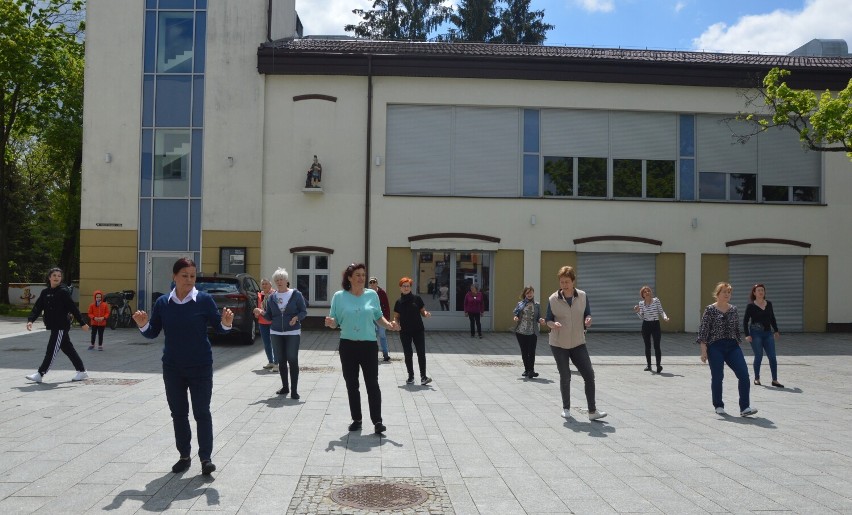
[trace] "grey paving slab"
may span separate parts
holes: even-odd
[[[852,334],[789,334],[779,342],[779,369],[785,388],[751,386],[752,403],[761,411],[751,420],[736,416],[736,385],[728,373],[724,397],[731,415],[720,418],[711,409],[708,368],[698,362],[692,334],[663,334],[664,373],[646,373],[639,334],[589,332],[588,343],[596,374],[598,406],[610,414],[602,422],[587,421],[582,378],[573,375],[571,420],[562,419],[557,370],[544,338],[539,340],[536,380],[523,380],[514,337],[506,332],[471,341],[465,333],[441,332],[427,335],[430,386],[408,385],[397,336],[391,335],[392,361],[379,366],[386,436],[373,435],[368,425],[362,432],[348,432],[348,404],[333,331],[305,332],[300,352],[300,401],[277,396],[279,377],[260,368],[265,361],[260,343],[247,347],[219,341],[214,346],[215,368],[213,401],[215,474],[203,477],[196,457],[189,472],[175,476],[169,469],[176,458],[171,421],[161,381],[161,340],[150,344],[133,330],[108,331],[103,352],[81,352],[93,381],[71,384],[72,366],[62,355],[41,385],[24,380],[42,358],[45,332],[26,333],[19,322],[0,319],[0,513],[284,513],[311,513],[307,505],[346,514],[321,492],[302,492],[299,485],[336,484],[348,478],[370,478],[393,482],[440,481],[448,503],[432,513],[852,513]],[[81,332],[71,331],[78,350],[85,347]]]

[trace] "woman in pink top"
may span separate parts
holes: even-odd
[[[481,315],[484,311],[484,305],[483,296],[475,284],[471,284],[470,290],[466,295],[464,301],[464,312],[469,317],[470,323],[470,331],[472,339],[478,333],[479,338],[482,339],[481,320]]]

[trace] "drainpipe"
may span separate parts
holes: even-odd
[[[365,238],[364,261],[368,271],[370,270],[370,254],[371,232],[370,222],[371,202],[371,170],[372,116],[373,89],[372,76],[372,55],[367,55],[367,78],[368,82],[367,99],[367,128],[365,166],[365,193],[366,197],[365,208]]]
[[[268,0],[267,17],[267,33],[266,38],[267,42],[272,42],[271,36],[271,32],[272,4],[273,0]]]

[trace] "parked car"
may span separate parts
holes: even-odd
[[[260,288],[255,279],[247,273],[234,274],[216,273],[211,274],[199,273],[196,278],[195,288],[211,295],[215,301],[219,310],[229,308],[234,314],[233,327],[232,331],[245,345],[252,345],[259,332],[259,328],[252,312],[257,305],[257,299]],[[210,335],[218,334],[211,327],[208,331]]]

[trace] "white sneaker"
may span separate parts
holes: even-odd
[[[279,373],[280,369],[278,364],[273,364],[272,369],[271,367],[271,372],[278,373]]]
[[[726,415],[726,412],[724,408],[720,406],[715,408],[715,413],[719,415]]]
[[[570,410],[568,409],[563,409],[561,414],[562,418],[564,418],[568,420],[572,419],[571,418]]]
[[[752,407],[747,408],[741,412],[741,416],[744,417],[748,417],[754,415],[759,412],[758,411],[758,410]]]
[[[274,364],[270,362],[268,363],[261,368],[268,370],[272,368],[273,368]]]
[[[82,381],[88,378],[89,377],[86,371],[81,371],[83,372],[77,372],[75,376],[70,380],[74,381]]]
[[[36,383],[42,383],[43,376],[38,372],[35,373],[30,375],[25,376],[26,378],[27,379]]]
[[[590,421],[601,419],[607,416],[607,413],[603,411],[598,410],[593,412],[589,412],[588,416]]]

